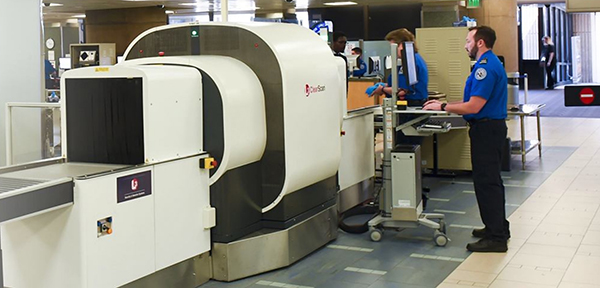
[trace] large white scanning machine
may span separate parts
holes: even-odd
[[[192,24],[156,27],[138,36],[127,49],[124,62],[116,66],[79,68],[65,73],[61,79],[63,155],[60,159],[0,169],[1,270],[5,286],[22,288],[195,287],[211,279],[230,281],[289,265],[337,237],[336,178],[341,156],[341,131],[345,93],[345,65],[315,33],[298,25],[266,23],[238,24],[224,23]]]

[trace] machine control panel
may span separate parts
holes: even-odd
[[[97,221],[97,237],[100,238],[100,237],[109,235],[113,233],[112,226],[112,220],[113,220],[111,216],[109,216],[109,217],[101,219]]]

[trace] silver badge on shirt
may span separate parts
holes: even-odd
[[[475,77],[477,80],[481,80],[485,79],[487,75],[487,71],[483,68],[478,68],[475,73]]]

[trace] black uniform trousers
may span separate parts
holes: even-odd
[[[553,74],[554,69],[555,71],[556,66],[556,62],[552,62],[550,66],[545,66],[546,76],[546,80],[547,88],[550,89],[554,89],[554,86],[556,82],[554,77]]]
[[[509,237],[509,224],[506,219],[505,204],[505,190],[501,176],[501,155],[503,146],[506,140],[507,132],[507,127],[504,119],[500,120],[483,119],[479,120],[470,121],[470,127],[469,132],[471,148],[471,159],[475,192],[482,220],[485,226],[486,234],[486,238],[495,240],[506,241]]]

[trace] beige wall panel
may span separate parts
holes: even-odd
[[[484,25],[492,27],[496,31],[497,37],[497,41],[494,48],[494,52],[505,57],[505,63],[506,71],[510,72],[514,72],[518,71],[518,45],[517,41],[518,33],[517,21],[516,16],[517,4],[517,0],[504,0],[500,1],[494,0],[481,0],[481,8],[469,9],[469,16],[476,19],[478,25]]]

